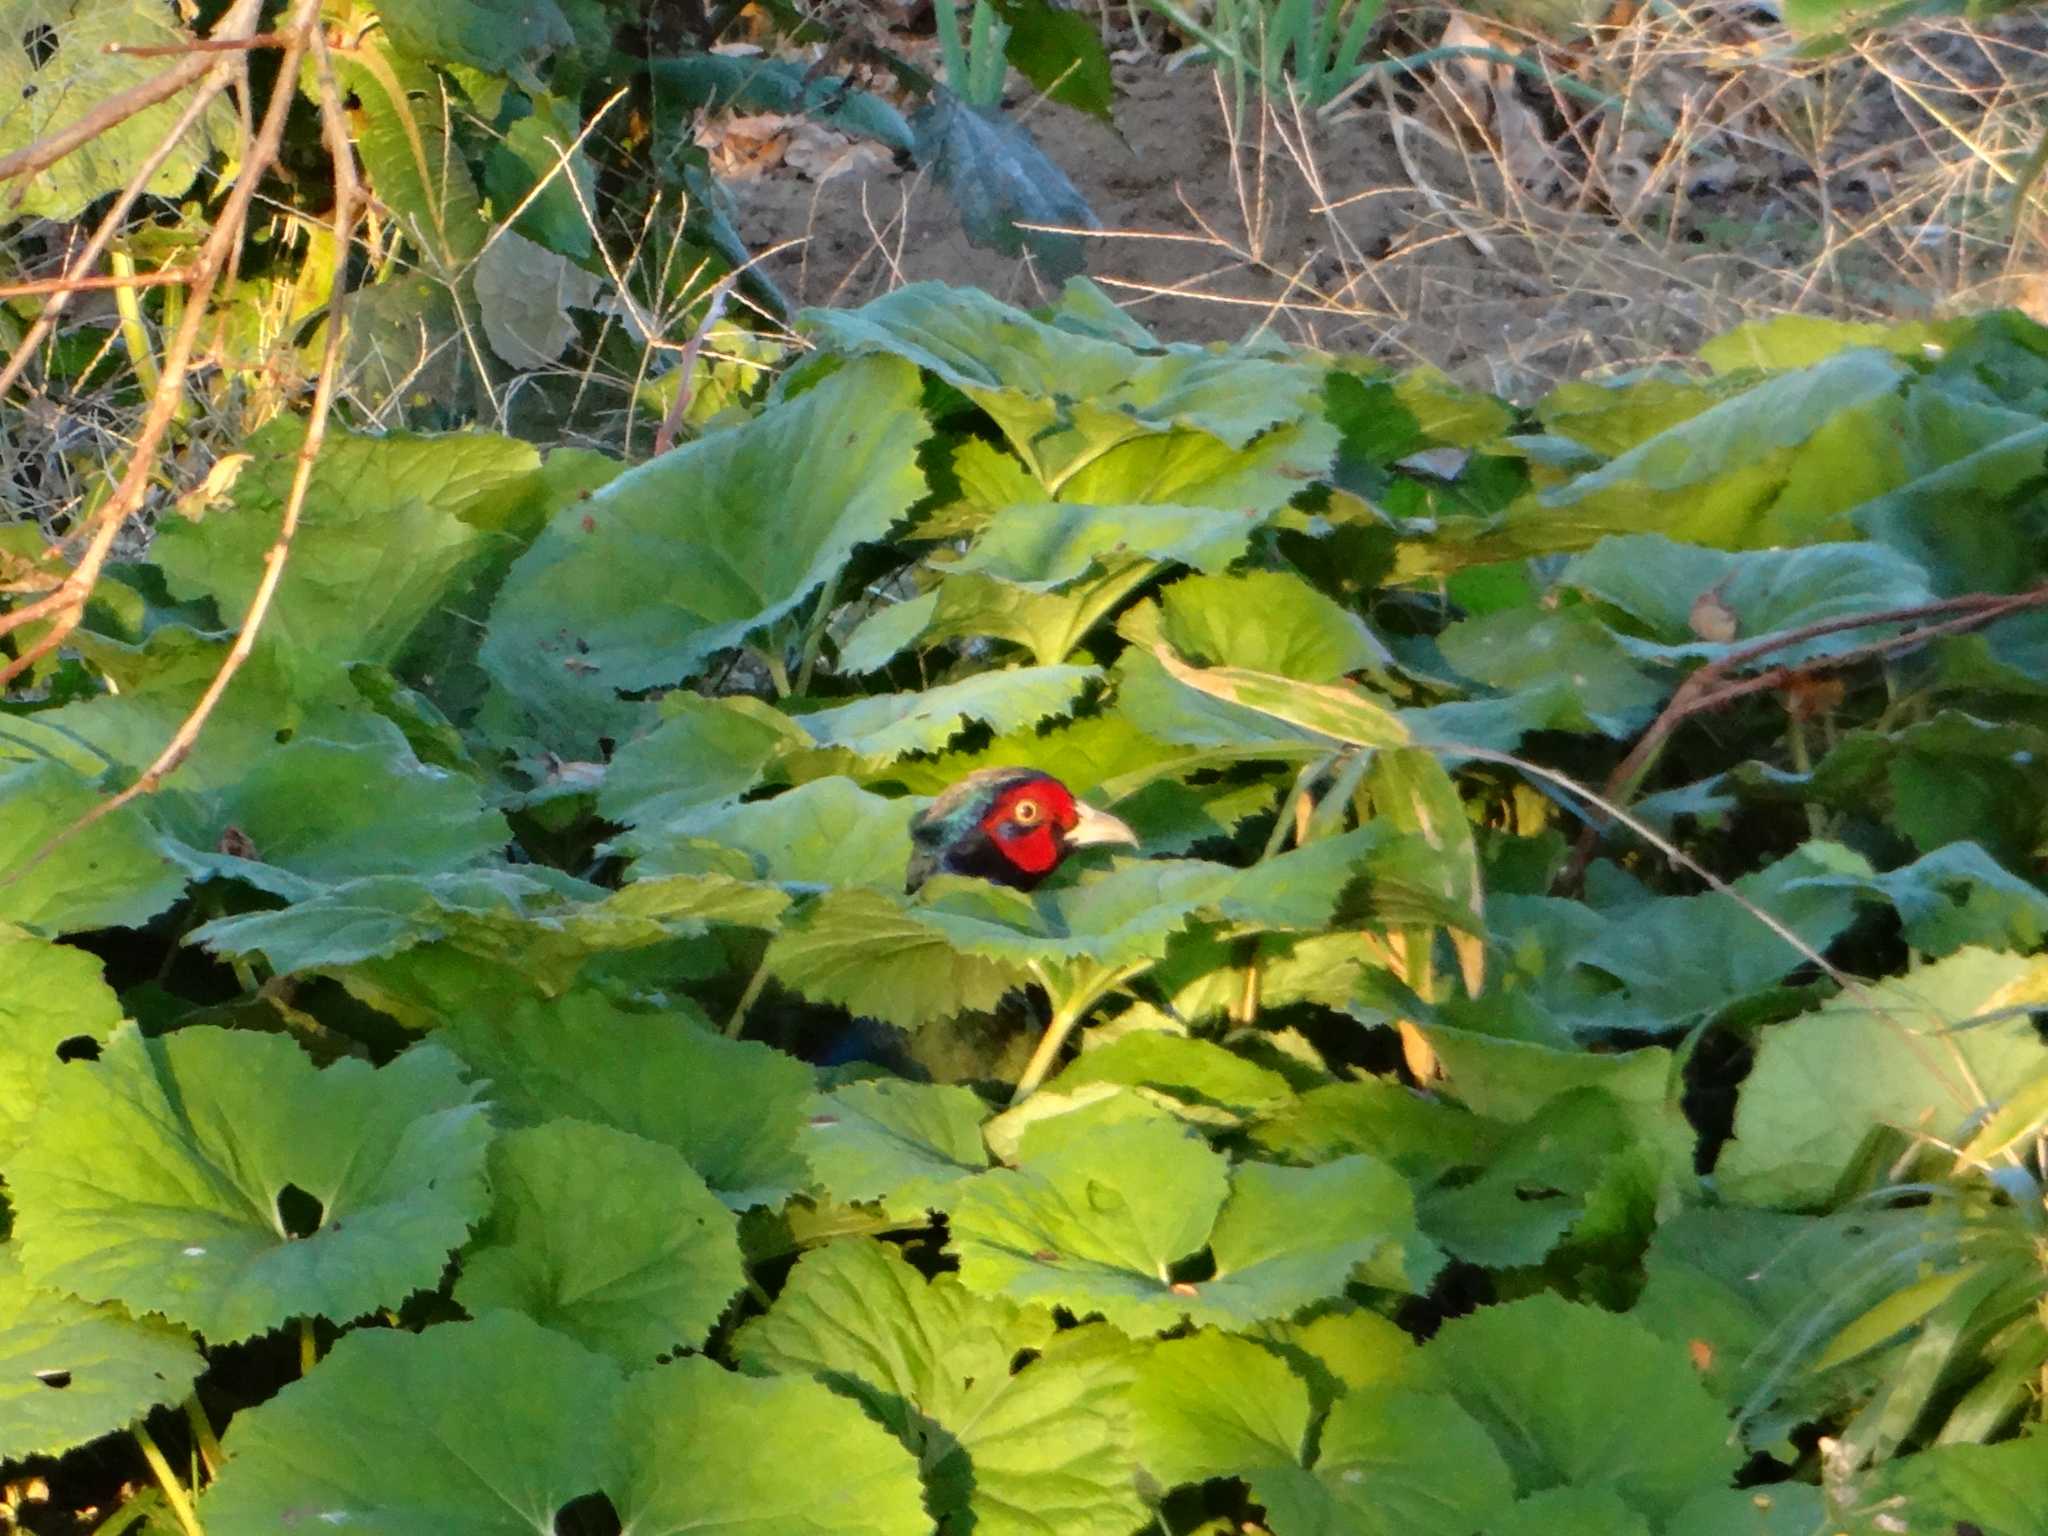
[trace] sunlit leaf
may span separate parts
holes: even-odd
[[[483,1162],[489,1127],[455,1059],[435,1045],[418,1045],[379,1071],[355,1060],[320,1069],[288,1038],[193,1026],[153,1040],[123,1026],[93,1063],[71,1063],[52,1077],[28,1141],[9,1169],[23,1270],[38,1284],[164,1316],[221,1343],[247,1338],[305,1314],[347,1321],[437,1284],[448,1256],[485,1208]]]

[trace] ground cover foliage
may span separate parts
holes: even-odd
[[[1565,386],[1529,410],[1330,355],[1161,345],[1078,280],[1041,315],[932,285],[800,322],[810,348],[695,442],[636,465],[494,435],[327,432],[272,613],[177,774],[85,827],[79,817],[148,767],[216,670],[271,544],[302,427],[280,416],[211,504],[164,522],[146,559],[110,566],[81,625],[0,713],[0,1156],[10,1224],[0,1251],[0,1453],[68,1489],[165,1465],[130,1513],[156,1530],[813,1531],[1615,1533],[2042,1531],[2040,1130],[2047,1118],[2043,705],[2048,332],[2011,314],[1889,331],[1786,320],[1717,342],[1696,367]],[[1032,896],[946,876],[904,896],[908,817],[964,771],[1035,763],[1138,830],[1135,855],[1090,855]],[[1049,1028],[1075,1046],[1040,1086],[1023,1064]]]

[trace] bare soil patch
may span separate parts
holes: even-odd
[[[2048,76],[2040,26],[1926,27],[1830,62],[1795,59],[1777,29],[1735,7],[1704,6],[1561,53],[1457,19],[1417,40],[1500,46],[1572,66],[1569,79],[1467,57],[1374,84],[1324,117],[1250,99],[1240,107],[1216,72],[1152,55],[1121,62],[1115,129],[1060,106],[1022,104],[1031,133],[1088,199],[1103,227],[1090,244],[1089,274],[1165,338],[1233,340],[1266,328],[1288,340],[1445,369],[1463,381],[1522,398],[1587,371],[1676,357],[1745,319],[1792,309],[1853,319],[1890,319],[2039,299],[2040,240],[2005,241],[2011,183],[2033,144]],[[1022,303],[1048,294],[1028,264],[971,246],[945,196],[922,175],[858,154],[836,175],[814,153],[727,173],[743,233],[756,250],[798,241],[764,265],[796,302],[848,305],[908,280],[931,279],[980,286]]]

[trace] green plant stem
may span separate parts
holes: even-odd
[[[1069,1036],[1095,1004],[1116,987],[1146,968],[1147,962],[1123,967],[1106,974],[1093,984],[1083,987],[1064,1003],[1058,1004],[1012,1093],[1011,1106],[1020,1104],[1039,1088],[1051,1073]]]
[[[162,1452],[149,1434],[143,1421],[138,1418],[130,1429],[185,1536],[205,1536],[186,1487],[179,1481]]]
[[[161,384],[161,377],[142,319],[136,290],[132,283],[135,273],[133,259],[124,251],[115,249],[108,252],[108,260],[115,276],[124,281],[112,290],[123,340],[139,385],[146,398],[154,398]]]
[[[723,1034],[728,1038],[736,1038],[742,1031],[748,1014],[764,989],[768,979],[765,960],[755,970],[738,1002],[723,1028]]]
[[[221,1467],[225,1462],[225,1456],[215,1432],[195,1391],[184,1400],[183,1409],[194,1436],[203,1467],[209,1477],[217,1476]]]
[[[302,1377],[310,1373],[317,1365],[319,1357],[313,1318],[308,1315],[302,1315],[299,1320],[299,1344],[300,1366]]]
[[[816,607],[807,626],[802,645],[793,691],[800,695],[808,692],[831,616],[837,607],[836,598],[838,583],[836,578],[821,589]]]
[[[1787,707],[1789,756],[1795,772],[1803,777],[1810,776],[1813,770],[1813,761],[1803,720],[1797,712]],[[1810,799],[1803,802],[1810,836],[1818,840],[1826,835],[1826,817],[1821,807]]]

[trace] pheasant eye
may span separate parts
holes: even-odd
[[[1028,826],[1037,822],[1043,814],[1041,804],[1032,800],[1024,800],[1019,802],[1012,808],[1011,819],[1015,824]]]

